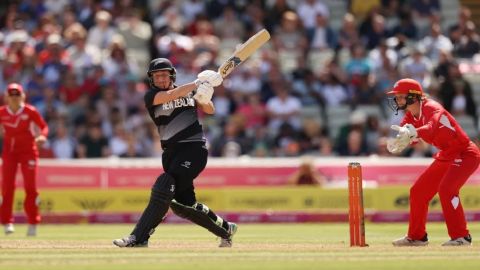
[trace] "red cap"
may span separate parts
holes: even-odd
[[[403,94],[414,94],[423,96],[423,92],[422,87],[418,82],[412,79],[406,78],[407,79],[402,79],[396,82],[394,86],[392,91],[387,92],[388,95]]]
[[[15,95],[19,95],[23,94],[23,88],[20,84],[16,83],[12,83],[7,86],[7,94],[10,96]]]

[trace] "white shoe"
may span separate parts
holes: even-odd
[[[428,244],[428,239],[426,235],[422,240],[414,240],[406,236],[405,237],[395,240],[392,242],[393,246],[399,247],[404,246],[427,246]]]
[[[37,234],[37,226],[33,224],[29,224],[31,225],[28,225],[27,234],[27,236],[36,236]]]
[[[113,240],[113,244],[119,247],[148,247],[148,241],[144,241],[143,243],[137,243],[135,235],[130,235],[121,239],[117,239]]]
[[[455,239],[452,239],[442,244],[442,246],[471,246],[472,244],[472,239],[470,235],[469,233],[469,235]]]
[[[14,225],[11,223],[6,224],[4,225],[4,229],[5,235],[8,235],[14,233],[15,231]]]
[[[237,231],[238,227],[235,223],[229,222],[228,221],[229,228],[228,233],[229,231],[229,237],[227,238],[221,238],[221,239],[219,247],[232,247],[233,243],[233,237],[234,235]]]

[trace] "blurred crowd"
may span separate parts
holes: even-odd
[[[398,123],[402,115],[391,112],[384,94],[398,78],[408,77],[418,80],[430,96],[439,101],[455,116],[471,119],[475,126],[473,138],[478,135],[476,105],[471,84],[460,72],[458,59],[472,59],[480,50],[479,32],[472,20],[470,10],[462,6],[458,11],[458,18],[453,25],[442,25],[441,8],[439,0],[379,0],[375,1],[337,0],[247,0],[243,1],[223,0],[202,1],[198,0],[169,1],[159,0],[23,0],[0,3],[0,92],[10,82],[19,82],[25,87],[28,102],[36,106],[48,123],[51,133],[41,155],[61,159],[117,156],[122,157],[159,157],[162,152],[155,125],[149,120],[143,102],[143,95],[147,88],[146,73],[149,61],[156,57],[168,57],[177,69],[177,84],[193,81],[202,69],[215,69],[232,53],[236,46],[261,29],[266,28],[271,34],[272,40],[248,61],[235,70],[215,92],[213,100],[217,111],[214,116],[202,116],[211,156],[231,156],[244,155],[263,157],[311,155],[322,156],[345,156],[388,155],[385,146],[391,123]],[[435,150],[421,144],[404,154],[410,156],[430,156]],[[343,18],[330,18],[332,3],[345,9]],[[330,26],[333,19],[339,21],[338,27]]]

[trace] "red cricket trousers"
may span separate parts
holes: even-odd
[[[463,208],[459,196],[459,192],[461,188],[478,167],[480,162],[480,152],[477,146],[470,142],[469,147],[457,157],[453,160],[448,161],[436,160],[427,168],[410,189],[410,211],[408,237],[415,240],[420,240],[426,235],[426,225],[429,202],[435,195],[438,192],[449,235],[452,240],[469,234]]]
[[[2,224],[13,223],[13,207],[15,188],[16,188],[15,179],[17,168],[20,163],[26,196],[24,203],[24,208],[27,218],[29,224],[35,224],[39,223],[41,219],[38,206],[39,202],[38,192],[36,184],[37,167],[38,159],[38,153],[31,151],[33,152],[16,153],[14,152],[4,153],[2,157],[2,201],[0,207],[0,220]]]

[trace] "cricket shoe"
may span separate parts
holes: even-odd
[[[421,240],[414,240],[406,236],[402,238],[395,240],[392,242],[393,246],[399,247],[404,246],[427,246],[429,242],[428,243],[428,238],[426,234]]]
[[[28,227],[27,232],[27,236],[36,236],[37,234],[37,226],[33,224],[30,224]]]
[[[15,231],[14,225],[11,223],[6,224],[4,225],[4,229],[5,235],[13,234]]]
[[[230,222],[228,222],[229,229],[228,230],[229,235],[228,238],[221,238],[221,239],[219,247],[232,247],[233,243],[233,237],[234,235],[237,231],[238,226],[234,223]]]
[[[472,239],[470,234],[467,235],[467,236],[454,239],[452,239],[442,244],[442,246],[471,246],[472,244]]]
[[[148,247],[148,240],[145,241],[141,243],[137,243],[135,235],[130,235],[123,238],[113,240],[113,244],[119,247]]]

